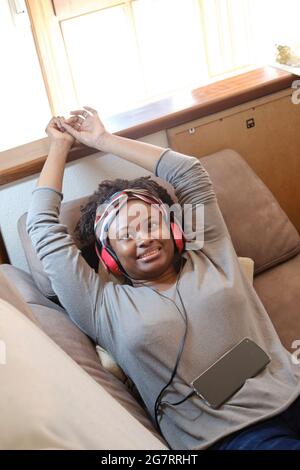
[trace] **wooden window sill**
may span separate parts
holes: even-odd
[[[287,88],[299,77],[271,66],[268,66],[245,73],[178,95],[173,96],[115,116],[104,122],[110,132],[129,138],[135,139],[191,121],[244,103]],[[0,185],[4,185],[37,173],[41,170],[47,155],[48,147],[48,139],[44,138],[0,153]],[[69,162],[95,153],[95,149],[93,149],[81,145],[73,147],[68,157]]]

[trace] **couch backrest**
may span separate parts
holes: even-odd
[[[238,255],[252,258],[255,263],[255,275],[291,258],[300,252],[300,239],[297,231],[270,191],[240,155],[233,150],[227,149],[204,157],[200,160],[209,173],[216,192],[220,208],[228,228],[235,248]]]

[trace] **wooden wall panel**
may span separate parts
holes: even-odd
[[[168,130],[169,147],[180,152],[198,157],[204,156],[226,148],[231,148],[238,151],[273,193],[300,233],[300,105],[296,105],[291,102],[291,91],[287,90],[259,102],[253,102],[207,118],[202,119]],[[247,128],[247,122],[250,118],[254,120],[255,127]]]

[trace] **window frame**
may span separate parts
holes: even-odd
[[[53,115],[59,115],[72,108],[77,100],[72,76],[70,71],[67,54],[64,47],[62,34],[58,18],[55,14],[53,6],[52,0],[25,0],[35,42],[38,57],[46,89],[51,111]]]
[[[63,0],[25,0],[27,10],[31,25],[39,61],[52,114],[57,115],[66,114],[69,110],[74,108],[74,103],[79,104],[74,81],[64,43],[63,33],[60,24],[61,21],[120,5],[124,5],[133,25],[133,16],[131,4],[136,0],[101,0],[101,7],[98,0],[68,0],[68,3]]]
[[[61,21],[94,12],[120,5],[121,4],[129,4],[136,0],[101,0],[101,7],[99,0],[68,0],[68,3],[64,0],[52,0],[53,10],[59,21]]]

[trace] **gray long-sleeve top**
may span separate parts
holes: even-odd
[[[202,248],[185,251],[183,255],[186,260],[178,286],[188,317],[188,329],[184,348],[174,380],[163,395],[163,399],[172,403],[180,401],[191,392],[190,382],[245,337],[251,338],[263,348],[272,359],[269,365],[255,377],[247,380],[243,387],[218,409],[212,409],[196,394],[178,406],[164,405],[160,424],[162,432],[173,449],[205,449],[221,438],[244,427],[277,414],[287,408],[300,394],[300,366],[293,365],[290,354],[282,345],[265,309],[252,286],[242,272],[226,226],[220,211],[208,174],[197,159],[166,149],[162,154],[156,166],[155,174],[172,184],[180,204],[204,204],[204,244]],[[34,189],[27,220],[27,228],[36,251],[60,301],[74,322],[96,342],[104,347],[116,360],[124,371],[134,382],[154,421],[154,406],[157,395],[168,382],[174,368],[185,327],[183,319],[172,302],[146,286],[136,287],[109,282],[103,283],[95,271],[86,263],[64,225],[59,223],[59,216],[62,194],[50,188],[43,187]],[[176,290],[171,289],[163,294],[174,298],[179,308],[181,307]]]

